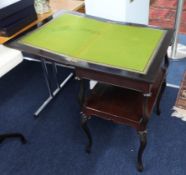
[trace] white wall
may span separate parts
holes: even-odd
[[[129,22],[143,24],[148,24],[149,16],[149,6],[150,0],[135,0],[132,2],[129,1],[131,0],[85,0],[85,8],[86,14],[104,18],[118,21]]]

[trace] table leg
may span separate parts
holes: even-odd
[[[143,119],[141,124],[141,128],[138,132],[138,133],[140,140],[140,146],[138,151],[137,164],[137,170],[141,172],[144,168],[142,159],[143,155],[143,153],[145,149],[147,142],[147,132],[146,128],[149,118],[148,119],[149,114],[148,109],[148,101],[152,94],[150,91],[149,93],[145,94],[143,94],[144,99],[143,102]]]
[[[54,80],[56,84],[57,88],[60,88],[59,80],[58,79],[58,75],[57,77],[58,73],[57,67],[55,63],[56,62],[52,62],[52,68],[53,72]]]
[[[46,107],[54,98],[66,84],[73,76],[73,73],[70,73],[64,81],[60,84],[59,83],[57,77],[57,69],[55,63],[52,63],[53,69],[53,73],[55,81],[57,87],[52,93],[51,83],[48,75],[48,71],[46,63],[44,59],[41,60],[43,72],[45,81],[49,95],[49,96],[37,110],[34,114],[35,117],[38,117],[39,115]]]
[[[148,123],[149,118],[148,115],[149,117],[148,104],[149,99],[152,95],[152,93],[146,93],[148,94],[143,94],[143,110],[142,108],[143,112],[142,123],[141,124],[143,128],[142,130],[145,130],[146,128],[147,123]]]
[[[83,79],[78,80],[80,81],[80,88],[78,96],[78,99],[81,107],[82,107],[84,102],[85,96],[85,88],[86,90],[85,80]]]
[[[82,116],[81,121],[81,126],[86,135],[88,139],[88,144],[87,144],[85,149],[87,153],[90,153],[91,152],[92,142],[92,137],[89,129],[87,125],[87,121],[91,118],[85,115],[86,114],[81,113],[81,118]]]
[[[145,130],[143,131],[138,131],[138,133],[140,140],[140,146],[138,152],[137,163],[137,167],[138,171],[142,172],[144,168],[142,160],[143,153],[145,149],[147,142],[147,131]]]
[[[51,85],[51,83],[49,77],[49,75],[46,63],[44,59],[41,60],[43,73],[46,85],[48,90],[49,96],[53,97],[51,96],[53,96]]]
[[[165,56],[165,68],[167,69],[169,65],[169,58],[167,54]]]
[[[156,111],[157,115],[160,115],[161,113],[160,106],[160,102],[163,94],[166,87],[166,80],[164,80],[162,84],[162,86],[157,100],[156,107]]]
[[[160,105],[161,98],[166,87],[166,80],[165,78],[162,84],[160,92],[158,96],[158,98],[156,104],[156,114],[159,115],[161,114]],[[165,55],[164,66],[164,71],[167,71],[167,69],[169,65],[169,59],[167,54]]]

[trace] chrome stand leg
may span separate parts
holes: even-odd
[[[48,72],[47,66],[45,61],[43,58],[41,62],[42,64],[43,74],[44,76],[46,85],[48,90],[49,96],[53,97],[51,96],[53,96],[52,91],[51,85],[48,75],[49,75]]]
[[[52,67],[54,79],[58,89],[59,87],[60,89],[60,86],[57,75],[58,73],[56,64],[53,62],[52,63]]]
[[[59,84],[57,76],[57,68],[55,64],[56,63],[52,63],[53,73],[54,79],[57,87],[52,93],[52,90],[50,80],[48,75],[48,71],[46,63],[44,59],[41,60],[42,66],[44,77],[46,84],[48,90],[49,96],[37,110],[34,114],[35,117],[38,117],[39,115],[45,108],[54,98],[60,91],[65,85],[73,76],[73,73],[70,73],[64,81],[60,84]]]
[[[175,59],[184,58],[185,56],[186,51],[184,50],[186,49],[183,45],[182,48],[183,46],[182,50],[180,47],[180,51],[182,52],[178,53],[178,51],[179,51],[177,47],[178,45],[178,38],[179,32],[181,21],[183,9],[184,4],[184,0],[178,0],[177,3],[176,15],[175,20],[175,25],[174,27],[175,31],[174,36],[174,40],[171,50],[172,48],[171,53],[171,58]]]

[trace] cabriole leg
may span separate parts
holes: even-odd
[[[140,146],[138,152],[137,163],[137,167],[138,171],[142,172],[144,168],[142,159],[143,153],[145,149],[147,142],[147,131],[145,130],[143,131],[138,131],[138,133],[140,140]]]
[[[87,122],[90,118],[84,114],[82,112],[81,117],[82,115],[81,122],[81,126],[83,130],[88,138],[88,144],[87,144],[85,149],[87,153],[90,153],[91,152],[92,142],[92,137],[90,133],[90,131],[87,125]]]

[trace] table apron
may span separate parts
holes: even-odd
[[[133,79],[130,79],[125,77],[113,75],[102,72],[100,72],[92,70],[76,67],[75,70],[76,77],[77,77],[80,79],[85,79],[98,81],[98,82],[112,85],[125,88],[130,89],[141,92],[145,94],[146,94],[150,93],[151,89],[151,83],[146,82]]]

